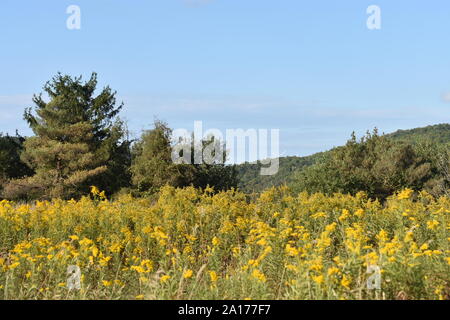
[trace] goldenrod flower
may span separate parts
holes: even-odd
[[[186,270],[183,274],[183,278],[188,279],[192,277],[193,273],[194,272],[190,269]]]
[[[95,186],[91,186],[91,190],[90,191],[92,195],[99,195],[100,193],[99,189]]]
[[[216,282],[218,279],[217,273],[214,271],[210,271],[209,273],[211,282]]]
[[[252,273],[252,277],[256,279],[261,282],[266,282],[266,278],[264,274],[259,270],[258,269],[254,269]]]
[[[312,276],[313,281],[320,285],[321,284],[325,283],[324,282],[324,278],[323,275],[319,275],[317,276]]]
[[[351,279],[351,278],[345,275],[342,277],[341,284],[341,285],[347,289],[350,289]]]
[[[440,221],[433,220],[431,221],[427,221],[427,228],[431,230],[435,230],[440,223],[438,222]]]
[[[408,199],[411,197],[414,192],[412,189],[404,189],[404,190],[400,192],[397,196],[397,197],[399,200]]]

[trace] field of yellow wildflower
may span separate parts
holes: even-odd
[[[203,191],[192,188],[179,189],[164,187],[155,199],[133,199],[130,195],[109,201],[93,187],[93,197],[74,201],[58,201],[23,204],[0,201],[0,299],[450,299],[450,198],[434,199],[424,192],[415,194],[410,190],[404,190],[383,204],[368,199],[363,192],[353,196],[337,194],[333,196],[294,194],[284,187],[269,189],[255,198],[236,191],[213,193],[210,188]],[[81,289],[68,290],[68,266],[79,266]],[[368,290],[367,281],[373,274],[367,273],[368,266],[379,268],[381,275],[380,289]]]

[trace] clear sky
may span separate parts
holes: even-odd
[[[125,105],[122,115],[135,135],[149,127],[155,116],[168,122],[171,127],[192,130],[194,120],[202,120],[204,127],[221,129],[252,128],[280,129],[282,155],[306,155],[345,143],[354,129],[359,135],[376,126],[383,132],[388,132],[450,121],[450,0],[423,1],[419,0],[325,0],[104,0],[0,0],[0,132],[14,133],[17,128],[22,135],[32,134],[22,119],[23,108],[30,106],[32,94],[40,92],[45,82],[58,72],[88,77],[93,70],[99,73],[100,86],[111,85]],[[366,10],[369,5],[378,5],[381,9],[381,30],[369,30],[366,25],[367,15]],[[68,30],[66,8],[73,4],[81,8],[81,30]]]

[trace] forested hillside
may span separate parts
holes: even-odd
[[[426,140],[441,144],[450,143],[450,124],[446,123],[447,124],[441,124],[424,127],[407,130],[399,130],[393,133],[387,135],[387,136],[397,140],[411,143],[415,143]]]
[[[236,171],[238,179],[238,186],[242,191],[249,192],[258,192],[273,186],[277,186],[289,182],[293,174],[300,169],[314,164],[321,154],[319,153],[313,155],[304,157],[290,156],[280,158],[279,169],[278,173],[272,176],[266,176],[260,175],[260,170],[264,165],[259,162],[255,163],[245,163],[236,166]]]
[[[293,180],[296,172],[314,164],[320,159],[327,155],[330,151],[314,154],[309,156],[303,157],[292,156],[280,158],[280,167],[278,173],[273,176],[261,176],[260,173],[261,164],[247,163],[241,164],[237,166],[237,171],[238,185],[240,189],[246,192],[258,192],[266,189],[272,186],[278,186],[284,184],[290,184]],[[386,134],[387,138],[411,144],[424,143],[428,142],[441,145],[450,144],[450,124],[439,124],[420,128],[416,128],[408,130],[399,130],[393,133]]]

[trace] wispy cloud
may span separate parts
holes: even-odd
[[[337,106],[325,101],[315,100],[308,101],[292,100],[270,96],[260,97],[227,96],[125,96],[118,98],[126,103],[122,114],[129,122],[129,126],[133,131],[134,135],[138,136],[140,130],[150,128],[155,116],[167,121],[171,127],[192,130],[194,120],[202,120],[205,128],[216,128],[220,130],[241,128],[246,129],[254,128],[281,129],[281,148],[288,154],[309,154],[343,144],[354,129],[359,136],[376,127],[382,132],[390,132],[400,129],[406,129],[444,122],[450,122],[450,114],[446,118],[444,110],[445,106],[430,107],[417,105],[371,107]]]
[[[8,105],[13,106],[24,105],[31,104],[32,102],[32,94],[22,94],[18,95],[0,95],[0,107],[7,107]]]
[[[450,92],[444,92],[443,94],[442,92],[441,98],[443,102],[450,103]]]
[[[385,106],[377,108],[369,108],[350,106],[336,106],[329,102],[318,100],[304,101],[268,96],[218,96],[209,95],[189,96],[173,95],[126,95],[117,97],[119,101],[124,101],[125,105],[121,115],[128,123],[133,137],[138,137],[141,130],[150,128],[155,117],[168,121],[170,126],[175,129],[180,128],[193,129],[193,121],[198,120],[203,121],[205,129],[216,128],[221,130],[242,128],[243,129],[281,129],[281,150],[288,155],[300,154],[304,155],[324,150],[345,143],[354,129],[359,135],[377,126],[381,132],[389,132],[443,122],[450,122],[450,114],[445,113],[446,105],[432,107],[424,106]],[[27,125],[22,119],[24,108],[32,105],[31,94],[0,96],[0,132],[8,132],[13,134],[17,128],[21,134],[27,135],[32,134]]]

